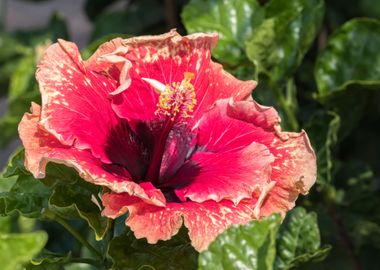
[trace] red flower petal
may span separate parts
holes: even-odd
[[[236,101],[243,100],[250,96],[251,92],[257,86],[257,82],[251,80],[247,81],[242,81],[237,79],[233,76],[225,71],[224,71],[222,66],[213,62],[210,60],[209,67],[204,71],[206,72],[199,77],[198,82],[194,86],[196,90],[197,99],[198,101],[196,110],[194,113],[194,119],[197,119],[202,116],[203,113],[212,107],[217,100],[221,99],[232,98]]]
[[[150,121],[156,118],[155,112],[157,108],[158,95],[154,89],[141,78],[153,79],[166,85],[175,82],[181,82],[186,71],[195,74],[193,84],[196,90],[196,96],[198,105],[195,114],[196,118],[211,107],[217,99],[233,97],[237,100],[241,100],[247,97],[256,85],[254,81],[241,82],[223,70],[221,65],[213,63],[210,59],[211,51],[215,46],[217,39],[217,34],[195,34],[183,37],[173,30],[165,35],[137,37],[124,40],[118,39],[113,40],[101,46],[95,54],[88,61],[88,66],[95,70],[112,70],[107,58],[117,62],[114,57],[118,56],[120,62],[130,62],[133,67],[129,69],[128,76],[130,84],[127,91],[116,91],[122,94],[113,96],[113,107],[120,117],[128,119],[138,119],[144,121]],[[117,66],[119,73],[114,78],[118,77],[125,66],[121,64]]]
[[[274,212],[280,212],[284,215],[286,212],[294,207],[296,199],[300,193],[306,195],[316,180],[316,158],[313,150],[310,145],[309,139],[304,131],[300,133],[294,133],[282,132],[281,135],[283,139],[277,139],[272,142],[271,149],[271,153],[275,156],[275,160],[272,165],[272,180],[277,182],[276,184],[263,203],[261,210],[261,216],[266,216]]]
[[[294,207],[294,203],[300,193],[307,194],[308,191],[315,182],[316,178],[316,157],[308,139],[307,134],[303,131],[299,133],[287,132],[282,132],[279,124],[280,120],[273,108],[261,106],[252,100],[250,101],[242,101],[229,104],[226,114],[248,122],[252,122],[256,126],[255,135],[255,141],[267,146],[269,150],[275,159],[272,165],[272,171],[271,180],[276,182],[274,187],[263,202],[260,216],[266,216],[274,212],[279,212],[283,213]]]
[[[51,133],[65,145],[74,145],[81,149],[90,149],[96,157],[100,158],[105,162],[110,162],[104,147],[106,143],[110,129],[117,124],[118,121],[111,107],[107,98],[109,92],[116,88],[117,82],[86,69],[81,59],[77,47],[72,43],[61,40],[59,42],[49,47],[38,66],[38,70],[36,76],[39,82],[42,99],[42,123],[47,131]]]
[[[105,207],[103,214],[108,217],[115,218],[129,211],[129,215],[126,222],[137,238],[147,238],[148,243],[154,244],[159,240],[168,240],[178,232],[183,223],[188,228],[191,241],[195,249],[199,251],[205,250],[210,243],[224,230],[233,224],[245,224],[253,219],[253,215],[255,200],[245,200],[236,205],[229,201],[222,201],[218,203],[212,201],[208,201],[201,203],[192,202],[174,203],[167,203],[165,208],[158,207],[149,205],[134,197],[129,196],[125,194],[108,193],[103,195],[103,203]]]
[[[144,78],[153,79],[165,84],[169,84],[182,81],[185,72],[193,72],[196,76],[195,81],[202,75],[205,68],[207,68],[210,60],[210,50],[215,46],[217,38],[216,34],[198,34],[182,37],[174,30],[164,35],[139,37],[123,40],[122,43],[126,52],[124,57],[133,64],[133,68],[129,70],[129,76],[131,79],[131,84],[127,91],[125,91],[113,98],[114,108],[118,115],[127,119],[139,119],[145,121],[152,120],[156,118],[155,112],[157,108],[158,95],[154,89],[146,82],[141,79]],[[104,47],[101,51],[105,52]]]
[[[219,100],[212,109],[203,115],[198,124],[198,144],[200,149],[198,151],[212,152],[231,151],[238,150],[251,144],[254,140],[256,135],[255,134],[256,130],[252,127],[252,123],[239,120],[227,115],[227,109],[229,100],[225,99],[223,100]]]
[[[132,181],[127,171],[124,170],[122,175],[111,173],[104,168],[114,165],[103,164],[100,160],[96,158],[87,150],[79,150],[71,146],[63,145],[53,136],[43,129],[39,124],[41,113],[41,109],[39,105],[32,103],[32,114],[26,113],[19,124],[19,134],[25,148],[25,167],[37,178],[41,178],[45,177],[45,171],[47,163],[51,161],[57,163],[61,163],[74,168],[78,171],[81,177],[87,181],[97,185],[105,186],[116,192],[126,192],[140,198],[144,199],[146,202],[162,206],[165,205],[165,198],[161,192],[153,187],[150,183],[138,185]]]
[[[202,152],[194,154],[189,161],[183,165],[175,177],[177,184],[186,186],[174,190],[180,200],[185,201],[189,199],[196,202],[202,202],[208,200],[213,200],[218,202],[224,199],[228,199],[237,204],[244,198],[251,198],[255,190],[259,191],[270,182],[271,169],[270,165],[274,159],[266,146],[253,142],[248,146],[240,150],[236,151],[212,153],[213,152]]]

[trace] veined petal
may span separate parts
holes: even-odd
[[[316,173],[317,169],[316,164],[316,157],[305,132],[303,131],[299,133],[294,133],[282,132],[281,137],[287,139],[274,139],[270,146],[272,154],[275,156],[275,160],[272,165],[272,180],[276,181],[276,185],[268,195],[263,203],[261,210],[261,216],[266,216],[274,212],[280,212],[284,214],[290,209],[292,209],[299,194],[306,195],[316,180]]]
[[[271,180],[271,164],[274,160],[273,156],[265,145],[255,142],[257,129],[250,123],[229,117],[227,114],[228,99],[218,101],[212,109],[203,115],[198,124],[197,148],[193,154],[170,180],[165,182],[165,185],[175,187],[175,192],[178,198],[183,201],[190,199],[191,201],[202,202],[208,200],[220,201],[225,199],[233,201],[236,204],[245,198],[252,198],[254,191],[260,192]]]
[[[183,223],[188,228],[190,237],[192,244],[196,250],[201,251],[205,250],[215,237],[233,224],[243,224],[247,223],[253,219],[254,206],[256,202],[255,199],[248,199],[243,201],[236,205],[229,201],[222,201],[218,203],[214,201],[208,201],[201,203],[192,202],[174,203],[167,203],[166,207],[162,208],[146,204],[139,199],[125,194],[109,193],[103,195],[102,199],[105,208],[102,214],[109,217],[114,218],[123,214],[128,211],[129,213],[126,223],[134,233],[137,238],[147,238],[148,243],[154,244],[159,240],[168,240],[178,232]]]
[[[253,142],[248,146],[240,150],[235,151],[214,153],[210,152],[200,152],[193,155],[190,160],[184,164],[174,178],[176,182],[181,186],[174,191],[180,200],[185,201],[189,199],[196,202],[203,202],[209,200],[213,200],[217,202],[224,200],[229,200],[237,204],[243,199],[252,197],[254,192],[260,193],[264,186],[270,182],[271,170],[271,164],[274,159],[267,147],[261,144]]]
[[[42,103],[41,124],[63,144],[70,146],[74,144],[77,149],[90,149],[95,156],[99,158],[104,162],[110,162],[104,147],[108,138],[109,131],[118,123],[118,119],[112,109],[108,97],[109,92],[115,90],[117,86],[117,81],[111,79],[87,69],[86,69],[75,44],[61,40],[59,42],[50,46],[47,50],[38,66],[36,77],[39,83],[42,99]]]
[[[77,149],[75,147],[64,145],[48,132],[39,125],[41,114],[41,107],[33,102],[32,107],[32,114],[26,113],[19,125],[19,134],[25,148],[25,167],[37,178],[41,178],[45,177],[45,170],[48,162],[62,163],[67,166],[75,168],[83,179],[94,184],[108,187],[115,192],[126,192],[142,199],[148,203],[163,206],[165,205],[165,200],[163,195],[159,190],[153,189],[152,185],[139,185],[131,181],[129,173],[125,170],[120,170],[118,166],[103,163],[98,159],[94,157],[90,151]]]
[[[198,76],[198,80],[194,84],[198,101],[196,110],[194,113],[194,119],[200,118],[204,112],[208,111],[213,106],[217,100],[231,98],[235,101],[243,100],[249,97],[252,91],[257,86],[257,82],[252,80],[244,81],[239,80],[224,70],[223,69],[222,65],[210,61],[209,65],[201,76]]]
[[[197,124],[198,132],[198,151],[207,152],[236,151],[249,145],[254,141],[256,130],[253,128],[251,123],[236,119],[227,115],[227,111],[228,103],[233,99],[223,99],[217,101],[213,108],[203,115]]]
[[[131,62],[132,67],[129,71],[129,76],[132,84],[128,87],[128,91],[121,91],[113,97],[113,106],[118,115],[127,119],[140,119],[146,121],[150,121],[156,118],[154,113],[157,108],[158,95],[151,85],[141,78],[155,80],[165,85],[182,81],[184,72],[191,72],[199,76],[203,73],[204,69],[207,68],[210,60],[210,50],[215,46],[217,39],[217,34],[197,34],[181,37],[174,29],[170,32],[162,35],[137,37],[126,39],[121,41],[118,39],[99,48],[98,52],[89,61],[93,67],[96,61],[101,61],[101,55],[108,53],[112,53],[112,48],[116,51],[121,49],[115,47],[121,43],[125,50],[124,58]]]
[[[230,104],[227,110],[227,114],[233,117],[252,123],[255,128],[255,137],[254,141],[266,145],[275,159],[271,165],[272,169],[271,180],[276,182],[276,184],[263,202],[260,216],[266,216],[274,212],[279,212],[284,213],[295,206],[294,204],[299,194],[307,194],[309,190],[316,180],[316,157],[308,139],[307,135],[303,130],[299,133],[291,132],[282,132],[279,124],[280,120],[274,110],[269,107],[264,107],[251,100],[238,102],[234,104]]]

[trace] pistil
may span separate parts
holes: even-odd
[[[190,81],[194,78],[194,74],[189,72],[184,72],[184,79],[180,82],[173,82],[172,85],[165,85],[156,80],[147,78],[142,79],[152,86],[160,95],[157,107],[156,114],[164,123],[162,128],[160,134],[155,141],[154,148],[151,158],[150,164],[146,174],[146,180],[160,186],[159,176],[162,161],[169,134],[175,125],[186,125],[193,112],[197,102],[196,99],[194,87]]]

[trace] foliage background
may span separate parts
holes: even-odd
[[[242,269],[286,269],[378,269],[377,256],[380,250],[380,159],[378,153],[380,149],[379,133],[380,113],[380,2],[376,0],[272,0],[268,1],[246,0],[142,0],[137,1],[115,0],[86,0],[83,9],[94,27],[89,41],[82,51],[84,58],[88,57],[99,44],[116,36],[127,36],[162,33],[174,27],[182,33],[219,31],[220,41],[212,57],[240,79],[254,78],[260,82],[253,96],[263,104],[275,106],[282,116],[284,129],[298,131],[302,128],[307,131],[318,156],[318,179],[309,196],[298,199],[299,207],[292,211],[281,226],[278,215],[243,227],[234,227],[218,238],[208,251],[199,255],[189,247],[185,231],[176,239],[153,246],[136,240],[125,230],[121,218],[114,223],[100,216],[99,209],[88,201],[99,192],[97,188],[85,183],[73,171],[51,164],[47,178],[40,182],[34,180],[23,167],[23,152],[16,152],[0,179],[0,258],[6,269],[104,269],[112,266],[117,269]],[[17,136],[17,125],[23,113],[28,110],[32,100],[40,103],[38,91],[34,78],[35,66],[45,46],[59,38],[70,39],[66,20],[58,13],[54,13],[45,28],[7,32],[0,29],[0,95],[8,101],[7,111],[0,119],[0,147],[4,147]]]

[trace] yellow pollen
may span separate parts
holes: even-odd
[[[159,99],[157,106],[156,115],[163,115],[169,117],[171,121],[175,121],[177,118],[181,118],[182,123],[186,123],[185,119],[192,117],[191,113],[193,112],[197,102],[196,98],[195,89],[191,81],[194,77],[194,74],[190,72],[184,72],[184,79],[180,82],[172,82],[172,85],[167,84],[165,90],[161,91]]]

